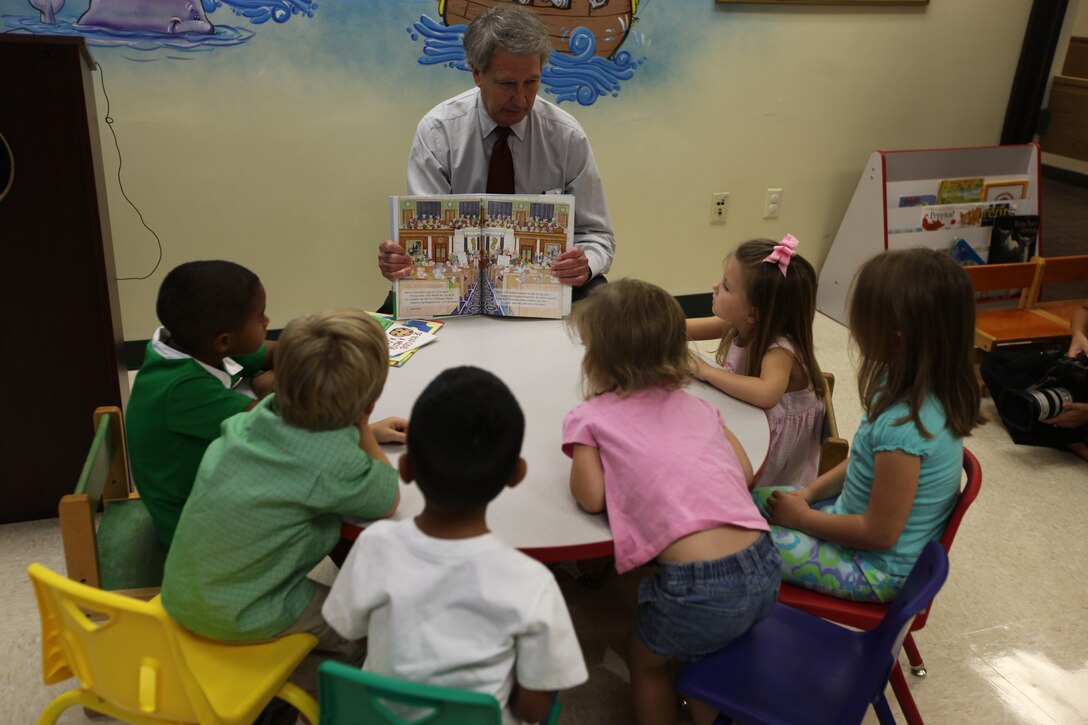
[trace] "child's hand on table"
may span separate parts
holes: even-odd
[[[395,416],[386,418],[370,424],[370,428],[374,436],[378,443],[404,443],[406,440],[406,435],[408,428],[409,420]]]
[[[259,400],[273,392],[275,375],[273,371],[265,371],[250,378],[250,388]]]
[[[689,352],[689,364],[692,375],[697,379],[702,381],[706,381],[706,373],[711,367],[708,363],[697,354]]]

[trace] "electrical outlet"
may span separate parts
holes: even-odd
[[[766,192],[763,218],[768,219],[775,219],[779,217],[782,203],[783,188],[768,188]]]
[[[729,192],[718,192],[712,194],[712,204],[710,210],[710,224],[717,224],[724,223],[726,219],[726,213],[728,205]]]

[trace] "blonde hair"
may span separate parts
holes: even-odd
[[[975,378],[973,359],[975,304],[973,289],[967,273],[944,251],[919,248],[886,252],[873,257],[861,266],[854,281],[849,308],[850,330],[862,358],[858,376],[858,393],[868,417],[873,420],[898,401],[909,404],[909,414],[893,422],[897,425],[912,421],[926,438],[933,437],[921,422],[920,411],[927,395],[934,395],[943,404],[948,428],[962,438],[981,422],[979,385]]]
[[[339,308],[292,320],[283,331],[275,348],[275,389],[277,409],[284,421],[292,425],[312,430],[331,430],[355,424],[380,395],[388,374],[388,347],[384,331],[368,313],[357,309]]]
[[[684,313],[676,299],[660,287],[640,280],[628,278],[598,286],[582,301],[575,305],[569,323],[578,333],[585,347],[582,370],[583,393],[586,398],[612,391],[624,395],[655,386],[676,389],[685,386],[691,378]]]
[[[824,380],[815,357],[812,331],[816,306],[816,276],[812,265],[800,255],[793,255],[784,276],[777,264],[765,262],[777,243],[768,239],[757,239],[743,243],[725,259],[734,259],[741,276],[747,304],[757,310],[757,319],[749,339],[740,339],[735,327],[730,327],[722,339],[715,358],[719,365],[724,365],[730,346],[741,341],[746,349],[746,364],[742,374],[754,377],[760,376],[763,356],[776,339],[784,336],[793,345],[795,359],[801,364],[817,396],[824,395]]]

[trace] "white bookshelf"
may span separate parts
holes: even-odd
[[[991,226],[956,226],[927,231],[920,226],[922,207],[899,207],[899,199],[906,196],[935,195],[942,180],[983,177],[986,183],[1027,180],[1027,189],[1023,198],[1012,201],[1016,215],[1040,215],[1037,254],[1042,254],[1042,217],[1040,207],[1040,150],[1038,144],[923,150],[875,151],[870,156],[820,274],[816,306],[823,313],[846,325],[846,301],[853,277],[862,263],[879,252],[920,246],[946,250],[956,239],[963,238],[974,248],[984,250],[988,247]]]

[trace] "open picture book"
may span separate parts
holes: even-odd
[[[574,196],[565,195],[438,195],[434,196],[391,196],[391,238],[402,246],[415,263],[411,275],[394,283],[395,315],[397,319],[475,315],[514,317],[561,318],[570,313],[572,288],[551,275],[551,264],[565,251],[573,247]]]

